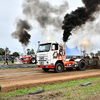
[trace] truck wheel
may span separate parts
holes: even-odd
[[[61,63],[57,63],[54,70],[55,70],[56,73],[59,73],[63,71],[63,65]]]
[[[30,63],[36,64],[34,63],[36,63],[36,59],[34,58],[33,57],[30,61]]]
[[[47,68],[43,68],[42,67],[43,71],[48,72],[50,70]]]
[[[82,71],[86,69],[86,64],[84,60],[80,60],[82,61],[79,61],[78,66],[76,69]]]

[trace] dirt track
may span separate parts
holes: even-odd
[[[38,68],[32,68],[28,69],[20,69],[4,70],[0,70],[0,84],[2,88],[2,89],[1,93],[13,91],[15,90],[28,88],[33,87],[48,85],[64,82],[77,79],[89,78],[90,77],[100,76],[100,69],[96,69],[81,71],[75,71],[77,70],[69,71],[65,71],[61,73],[54,73],[54,71],[50,70],[52,71],[46,72],[42,71],[42,69]]]

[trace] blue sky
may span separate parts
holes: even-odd
[[[0,47],[4,48],[7,47],[12,51],[12,53],[16,51],[22,53],[24,53],[23,48],[20,42],[16,39],[12,38],[11,33],[15,31],[16,23],[15,25],[15,20],[19,17],[24,18],[24,15],[22,13],[22,8],[23,0],[0,0]],[[27,50],[27,48],[32,49],[32,47],[35,51],[36,52],[38,44],[38,40],[39,41],[43,42],[48,41],[47,38],[48,36],[49,38],[49,35],[43,36],[40,34],[38,34],[44,31],[40,29],[39,29],[38,25],[35,24],[35,22],[31,22],[33,26],[33,30],[29,32],[31,35],[30,43],[29,44],[26,48]],[[82,0],[67,0],[67,1],[69,5],[69,9],[68,12],[66,9],[66,13],[76,9],[78,7],[84,6],[83,5],[81,1]],[[63,32],[62,30],[57,34],[55,34],[55,36],[50,35],[52,38],[52,40],[61,41],[61,37],[63,36]],[[65,1],[63,0],[50,0],[49,2],[53,5],[59,5]],[[70,45],[75,46],[73,47],[78,46],[74,44],[72,45],[73,41],[73,37],[68,43],[69,47]],[[53,31],[52,30],[48,30],[51,31],[53,34]]]

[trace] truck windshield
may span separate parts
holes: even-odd
[[[47,43],[49,44],[40,44],[37,52],[48,52],[50,49],[51,43]]]

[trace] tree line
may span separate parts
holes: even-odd
[[[19,55],[21,54],[16,51],[11,54],[11,52],[9,48],[7,46],[4,50],[4,48],[0,48],[0,55],[3,55],[1,56],[5,55],[16,56],[14,57],[21,56]],[[27,49],[26,52],[27,55],[35,55],[34,49]]]
[[[20,54],[16,51],[11,54],[11,52],[7,46],[4,50],[4,48],[0,48],[0,55],[6,55],[4,54],[8,55],[15,56],[20,56]],[[27,55],[35,55],[34,49],[27,49],[26,52]],[[96,53],[91,52],[90,55],[93,56],[100,56],[100,51],[96,51],[98,52]],[[85,53],[85,51],[82,52]]]

